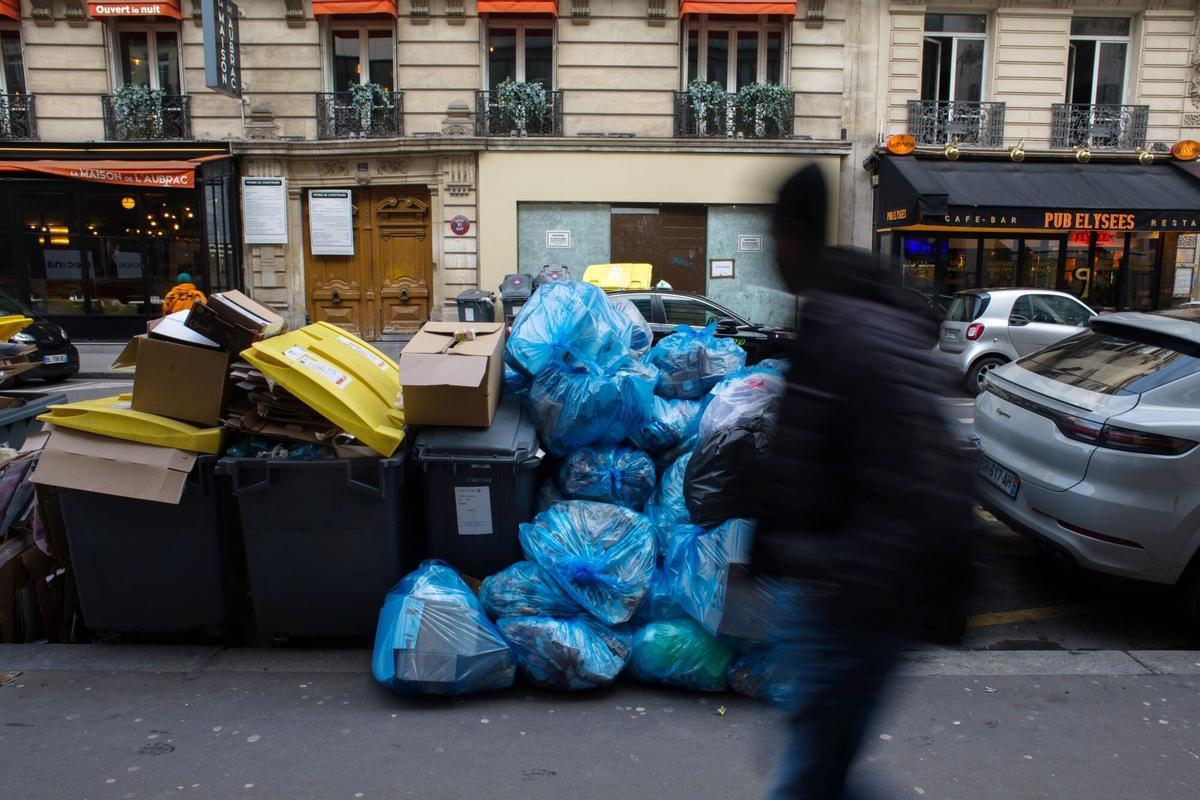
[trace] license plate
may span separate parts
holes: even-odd
[[[944,331],[943,337],[947,340],[957,340],[958,336],[957,332],[953,331]]]
[[[1015,499],[1018,493],[1020,485],[1020,479],[1016,474],[993,461],[985,456],[981,456],[977,468],[977,473],[986,481]]]
[[[68,356],[64,353],[59,355],[47,355],[43,357],[43,364],[65,364],[68,360]]]

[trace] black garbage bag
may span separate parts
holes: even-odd
[[[759,421],[747,425],[719,430],[701,440],[687,465],[684,482],[684,496],[689,516],[692,522],[703,527],[712,527],[735,517],[755,515],[745,505],[745,481],[753,479],[753,465],[768,453],[771,438]]]

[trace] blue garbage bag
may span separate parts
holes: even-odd
[[[792,656],[794,645],[780,644],[753,646],[731,665],[728,675],[729,686],[735,691],[756,700],[765,701],[779,707],[791,707],[794,693]]]
[[[537,376],[550,365],[564,360],[567,355],[611,368],[629,355],[633,324],[629,317],[613,306],[606,294],[596,286],[579,281],[571,280],[550,283],[540,286],[523,306],[515,318],[506,348],[506,361],[514,368],[530,376]]]
[[[560,469],[559,484],[563,492],[570,498],[620,504],[640,511],[656,487],[657,479],[654,462],[644,451],[612,445],[580,448],[567,456]]]
[[[499,629],[511,648],[521,668],[534,684],[550,689],[577,690],[601,687],[611,684],[625,667],[629,659],[632,635],[627,626],[609,627],[585,615],[559,620],[543,616],[505,618],[500,621]]]
[[[655,456],[672,450],[698,434],[701,418],[705,408],[704,401],[683,399],[671,400],[655,395],[652,399],[649,418],[642,425],[630,433],[629,439],[636,446]]]
[[[743,519],[733,519],[709,530],[694,526],[681,526],[672,532],[665,564],[675,599],[684,610],[714,635],[718,634],[726,609],[726,591],[731,565],[748,563],[753,534],[753,523]]]
[[[666,571],[662,569],[656,569],[649,587],[632,620],[634,626],[643,626],[652,622],[687,617],[686,613],[674,598],[672,585]]]
[[[656,490],[646,504],[645,513],[653,526],[660,555],[666,555],[671,534],[676,528],[690,522],[684,491],[684,476],[693,453],[687,452],[682,455],[665,470]]]
[[[699,425],[699,434],[702,439],[717,431],[746,426],[760,420],[765,430],[773,430],[778,414],[779,406],[786,387],[783,374],[769,367],[756,366],[741,370],[726,377],[713,389]]]
[[[630,432],[640,427],[647,416],[652,403],[655,371],[627,357],[611,370],[605,370],[595,363],[571,358],[543,370],[534,380],[527,402],[530,414],[541,436],[543,445],[553,456],[560,457],[578,448],[596,444],[615,444],[627,438]]]
[[[676,619],[651,622],[635,631],[629,668],[631,676],[638,680],[698,691],[719,692],[727,689],[727,673],[736,651],[708,633],[690,616]]]
[[[656,390],[659,395],[671,399],[698,399],[707,393],[725,376],[745,366],[747,353],[732,339],[715,337],[716,323],[697,330],[685,325],[677,326],[676,331],[656,344],[644,359],[660,370]]]
[[[504,366],[504,388],[505,394],[514,396],[523,397],[527,395],[532,384],[532,380],[529,376],[514,368],[506,363]]]
[[[557,478],[551,477],[545,480],[539,490],[535,509],[536,513],[540,513],[548,509],[558,503],[569,499],[563,492],[558,483]]]
[[[475,595],[454,569],[443,561],[429,560],[405,577],[387,594],[379,616],[372,659],[372,674],[380,684],[400,694],[460,695],[512,686],[515,675],[515,663],[512,652],[488,618]]]
[[[581,608],[554,580],[545,570],[532,561],[520,561],[485,579],[480,586],[480,600],[485,611],[493,619],[515,616],[546,616],[561,617],[577,615],[583,613]]]
[[[573,500],[558,504],[537,516],[533,522],[521,524],[519,536],[526,557],[542,566],[567,593],[587,611],[603,622],[615,625],[629,620],[646,592],[656,565],[656,543],[650,524],[643,515],[621,506],[589,501]]]
[[[771,369],[786,377],[791,369],[791,360],[783,358],[768,358],[759,362],[754,366]]]
[[[640,358],[650,349],[653,343],[653,331],[642,313],[632,301],[626,297],[609,295],[611,302],[617,309],[631,320],[633,326],[631,332],[630,349],[633,355]]]

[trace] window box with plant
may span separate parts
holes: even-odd
[[[778,85],[759,83],[746,84],[736,93],[728,92],[721,83],[696,79],[689,83],[686,92],[676,93],[676,135],[682,137],[771,138],[791,138],[793,129],[794,93]]]
[[[123,140],[154,140],[163,138],[164,124],[164,91],[139,84],[127,84],[120,87],[108,98],[106,120],[106,128],[109,132],[109,138]]]
[[[503,135],[518,136],[541,135],[561,135],[562,125],[561,92],[547,91],[540,82],[528,82],[506,79],[496,85],[495,90],[479,93],[478,122],[480,135]]]
[[[402,115],[403,111],[403,94],[375,82],[351,83],[347,91],[341,92],[322,93],[317,95],[318,125],[319,138],[323,139],[399,137],[403,135]]]

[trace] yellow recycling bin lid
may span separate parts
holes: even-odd
[[[81,401],[52,406],[38,420],[56,426],[139,443],[207,454],[221,454],[223,446],[225,430],[220,427],[205,428],[153,414],[133,410],[131,406],[132,395],[127,395]]]
[[[319,322],[288,333],[257,342],[240,354],[253,366],[317,412],[386,458],[396,452],[404,436],[403,413],[395,408],[400,392],[397,364],[382,352],[342,329],[326,322]]]
[[[584,272],[583,281],[597,286],[606,291],[648,289],[651,285],[652,264],[646,263],[614,263],[590,265]]]
[[[0,342],[7,342],[16,334],[33,323],[33,319],[20,315],[6,315],[0,317]]]

